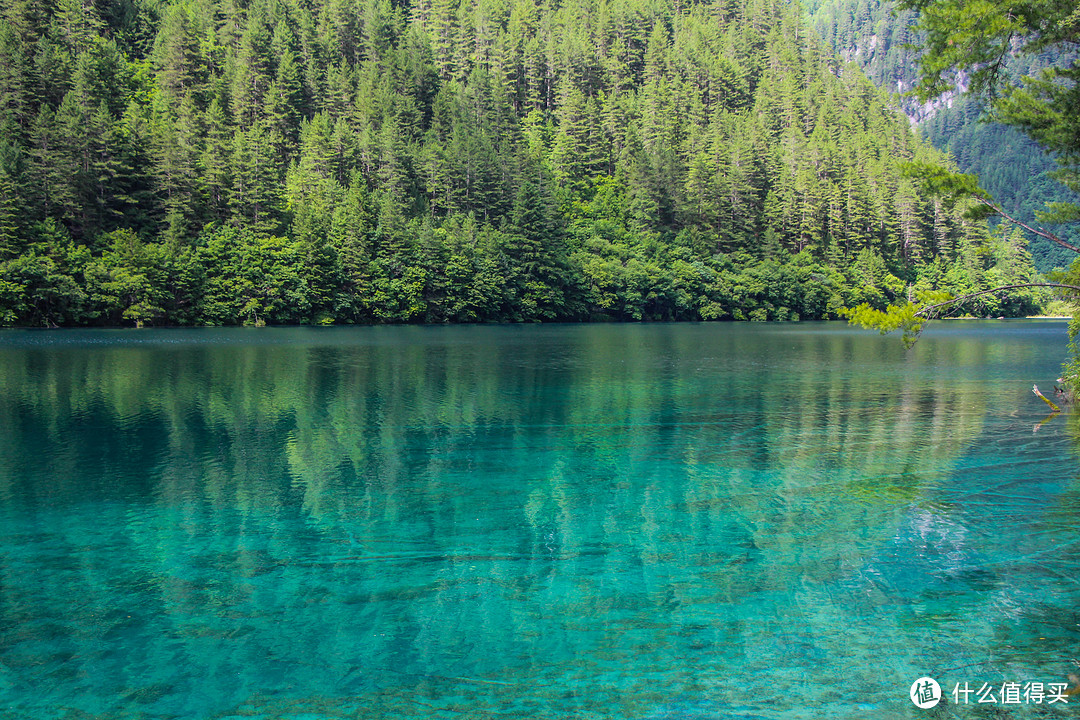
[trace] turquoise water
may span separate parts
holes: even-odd
[[[738,718],[1065,716],[1078,704],[949,705],[922,712],[907,697],[913,680],[929,674],[949,691],[956,683],[1063,682],[1080,658],[1080,491],[1075,417],[1050,419],[1030,386],[1050,389],[1066,350],[1062,322],[940,322],[909,352],[896,340],[834,324],[719,324],[0,332],[0,718],[636,718],[652,720]]]

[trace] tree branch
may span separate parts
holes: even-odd
[[[927,313],[941,307],[963,302],[976,297],[1003,291],[1016,289],[1042,287],[1071,290],[1080,293],[1080,286],[1068,284],[1054,283],[1025,283],[1021,284],[1006,285],[964,295],[945,301],[925,306],[916,311],[915,316],[931,319]]]
[[[996,99],[998,81],[1005,58],[1010,48],[1014,34],[1011,30],[1002,43],[1000,52],[997,59],[990,65],[988,87],[988,95],[991,100]],[[1010,12],[1009,20],[1013,19]]]
[[[1033,393],[1040,398],[1055,412],[1060,412],[1060,408],[1054,403],[1044,396],[1038,388],[1037,385],[1033,385]]]
[[[1053,233],[1042,229],[1036,229],[1012,217],[1002,210],[999,206],[980,196],[974,195],[973,197],[1009,221],[1035,234],[1043,237],[1051,241],[1076,253],[1080,253],[1080,247],[1072,244],[1062,239]]]

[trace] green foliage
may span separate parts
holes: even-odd
[[[308,267],[299,243],[282,237],[258,235],[249,230],[240,230],[230,227],[210,227],[203,233],[198,250],[200,263],[206,270],[206,278],[202,287],[200,316],[206,324],[239,324],[258,325],[302,322],[308,319],[311,305]]]
[[[0,264],[0,318],[11,324],[52,327],[84,323],[97,317],[86,290],[87,283],[84,274],[91,257],[89,250],[84,246],[74,243],[63,229],[52,220],[35,225],[29,249],[19,256]]]
[[[958,95],[954,89],[938,99],[922,102],[910,93],[895,99],[918,126],[920,134],[937,147],[950,153],[961,171],[978,176],[979,183],[1008,215],[1029,225],[1038,224],[1075,245],[1080,245],[1080,225],[1068,226],[1069,219],[1042,213],[1047,203],[1075,201],[1075,194],[1062,184],[1054,170],[1058,163],[1044,153],[1044,148],[1017,130],[984,116],[981,99],[972,95]],[[926,35],[917,25],[920,16],[914,9],[898,7],[892,0],[812,0],[803,4],[826,44],[845,59],[857,63],[880,88],[902,93],[912,90],[920,80],[918,62]],[[1025,76],[1036,77],[1052,66],[1064,67],[1076,61],[1075,47],[1060,46],[1027,53],[1016,53],[1020,45],[1016,40],[996,70],[997,78],[1016,84]],[[1040,272],[1069,265],[1073,252],[1040,236],[1029,234],[1033,259]],[[986,11],[986,7],[964,9],[967,21]],[[948,71],[941,78],[948,81]]]
[[[1062,379],[1066,386],[1074,390],[1080,386],[1080,314],[1075,314],[1071,320],[1068,327],[1070,358],[1064,365]]]
[[[910,348],[918,338],[927,320],[917,315],[919,306],[911,302],[901,304],[893,305],[884,310],[879,310],[866,303],[862,303],[855,307],[841,312],[850,323],[867,328],[879,330],[883,335],[897,330],[902,330],[902,338],[905,345]]]
[[[1071,224],[1074,219],[1066,215],[1057,215],[1054,211],[1068,201],[1072,193],[1054,178],[1057,163],[1045,154],[1039,145],[1014,128],[982,120],[973,98],[957,98],[951,107],[938,109],[934,116],[921,124],[920,130],[935,145],[949,151],[963,170],[979,177],[979,184],[1007,214],[1029,225],[1045,228],[1075,245],[1080,245],[1080,224]],[[1072,252],[1041,237],[1028,234],[1035,267],[1044,272],[1056,267],[1067,267],[1075,256]]]
[[[891,19],[880,15],[887,2],[870,2],[870,14],[844,15],[858,4],[839,0],[810,5],[832,46],[868,67],[878,58],[876,80],[902,89],[915,85],[904,107],[912,117],[923,119],[932,114],[925,133],[939,145],[951,148],[962,167],[978,169],[978,175],[958,173],[932,159],[901,162],[902,171],[945,208],[966,207],[965,218],[979,220],[998,214],[1005,218],[992,234],[960,248],[958,262],[947,268],[935,260],[920,267],[910,293],[920,297],[883,310],[862,304],[847,313],[851,322],[883,331],[903,330],[905,342],[913,342],[927,319],[947,313],[972,312],[995,315],[1031,312],[1048,301],[1048,291],[1029,287],[1046,283],[1035,275],[1020,225],[1041,240],[1038,256],[1043,269],[1056,265],[1075,248],[1079,228],[1067,226],[1080,220],[1080,204],[1076,204],[1080,174],[1080,63],[1075,55],[1080,29],[1075,3],[1048,0],[955,2],[948,0],[901,0]],[[910,29],[914,41],[906,47],[920,55],[877,53],[880,46],[888,47],[896,32]],[[1050,274],[1053,280],[1074,285],[1080,277],[1074,269]],[[987,118],[1001,124],[975,125],[982,114],[979,103],[985,104]],[[949,290],[953,295],[933,299],[926,290]],[[1032,229],[1033,218],[1058,227]],[[990,188],[1006,201],[997,204],[983,187]],[[1079,366],[1075,360],[1066,374],[1075,380]],[[945,100],[950,108],[932,108],[930,101]],[[1044,152],[1060,166],[1052,172]],[[1071,336],[1075,347],[1078,323],[1074,322]],[[956,101],[957,86],[967,94]],[[1029,136],[1027,141],[1012,128]]]
[[[27,325],[109,324],[114,325],[720,319],[788,320],[836,317],[842,306],[864,303],[881,310],[919,283],[984,286],[996,268],[1031,260],[1017,253],[994,259],[985,227],[967,220],[900,172],[900,162],[940,166],[946,160],[916,139],[889,99],[856,70],[833,61],[801,26],[794,7],[745,1],[696,4],[602,0],[591,10],[513,1],[500,4],[257,0],[225,6],[193,0],[132,4],[122,18],[103,6],[66,0],[42,7],[40,20],[0,34],[0,323]]]
[[[899,165],[904,175],[918,180],[929,195],[942,199],[951,207],[962,201],[978,198],[989,199],[989,194],[979,186],[978,176],[954,172],[942,166],[925,162],[903,162]]]
[[[97,262],[92,264],[90,271],[94,276],[90,284],[94,291],[94,301],[115,313],[119,312],[119,318],[110,318],[121,323],[133,323],[138,326],[155,323],[164,319],[167,300],[164,246],[144,244],[131,230],[119,229],[107,235],[108,249]]]
[[[914,92],[921,100],[930,100],[952,90],[961,74],[966,78],[967,92],[983,100],[991,119],[1022,131],[1058,162],[1060,169],[1052,174],[1072,195],[1067,203],[1051,196],[1044,199],[1055,204],[1043,218],[1060,222],[1080,217],[1080,206],[1076,202],[1076,193],[1080,192],[1080,86],[1080,62],[1073,53],[1080,39],[1080,28],[1075,3],[1052,0],[982,0],[976,3],[957,3],[944,0],[902,0],[901,7],[920,11],[917,27],[923,34],[919,81]],[[1019,76],[1011,70],[1010,59],[1016,55],[1032,58],[1048,53],[1054,60],[1048,67]]]

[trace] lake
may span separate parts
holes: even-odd
[[[838,323],[595,325],[28,331],[0,331],[0,716],[14,720],[114,718],[638,718],[642,719],[934,717],[913,705],[908,690],[921,675],[937,679],[955,716],[984,717],[990,705],[951,691],[992,689],[995,708],[1012,716],[1060,715],[1073,707],[1030,694],[1013,703],[1003,684],[1065,683],[1080,654],[1080,493],[1076,418],[1066,413],[1041,425],[1049,409],[1030,392],[1034,383],[1049,392],[1067,351],[1064,321],[959,321],[934,324],[915,347]]]

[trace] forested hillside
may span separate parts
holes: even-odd
[[[897,160],[941,160],[861,72],[834,60],[803,27],[799,9],[774,0],[730,0],[692,5],[676,0],[576,0],[563,5],[515,0],[251,0],[11,0],[4,4],[0,42],[0,321],[8,325],[401,322],[621,319],[785,319],[833,317],[841,306],[886,301],[928,287],[964,292],[1031,277],[1031,264],[1020,235],[994,234],[927,196],[901,174]],[[1030,311],[1031,296],[1015,296],[986,306],[994,314]]]
[[[912,98],[899,98],[905,112],[919,124],[920,134],[938,148],[950,152],[961,171],[978,175],[981,184],[1008,213],[1032,225],[1036,211],[1043,210],[1046,202],[1068,200],[1068,190],[1050,176],[1058,165],[1034,142],[1012,128],[985,121],[978,100],[950,93],[943,101],[923,106]],[[918,17],[913,10],[898,10],[892,0],[809,0],[805,3],[815,28],[829,47],[847,60],[857,63],[878,86],[896,94],[912,90],[918,77],[917,61],[919,36],[912,26]],[[1034,235],[1030,250],[1039,271],[1070,265],[1076,254]],[[1015,78],[1032,75],[1060,60],[1060,52],[1016,55],[1007,62],[1008,73]],[[1067,225],[1049,228],[1073,244],[1080,244],[1080,228]]]

